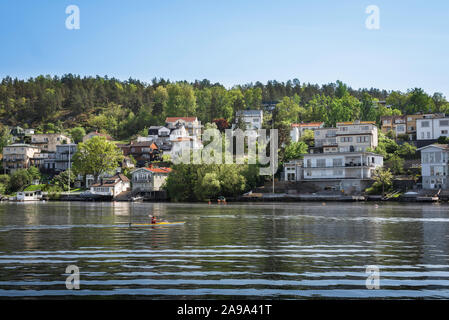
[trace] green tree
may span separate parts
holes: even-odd
[[[41,174],[38,168],[33,166],[29,168],[28,167],[27,171],[32,181],[33,180],[40,180],[41,178]]]
[[[82,127],[74,127],[70,132],[73,139],[74,143],[77,143],[82,142],[83,138],[86,134],[86,132],[84,128]]]
[[[30,174],[27,169],[18,169],[11,174],[10,185],[10,192],[14,192],[22,190],[31,183],[32,179],[31,175]]]
[[[8,128],[7,127],[0,124],[0,153],[2,153],[4,147],[8,145],[12,142],[12,137]]]
[[[402,158],[407,159],[413,158],[416,154],[416,148],[415,146],[408,143],[403,143],[403,144],[399,146],[397,150],[395,152],[398,156]]]
[[[382,186],[382,195],[386,194],[385,193],[385,188],[391,187],[393,179],[393,175],[389,168],[387,169],[379,167],[373,171],[373,179]]]
[[[68,170],[67,170],[60,173],[54,177],[52,182],[63,190],[68,192],[69,182],[72,187],[75,181],[76,177],[72,170],[70,171],[70,175]]]
[[[404,171],[404,159],[402,159],[399,155],[395,154],[394,154],[386,161],[386,165],[390,167],[393,173],[397,175],[402,174]]]
[[[306,143],[302,141],[297,141],[299,142],[293,142],[286,146],[284,153],[284,157],[283,160],[285,161],[289,161],[295,159],[301,159],[305,153],[306,154],[308,151],[308,147],[309,147]]]
[[[221,189],[220,182],[217,173],[213,172],[209,172],[202,176],[201,176],[198,182],[194,187],[194,191],[195,195],[198,200],[204,200],[213,198],[217,197],[220,193]]]
[[[108,141],[103,137],[95,136],[84,143],[79,143],[77,151],[73,156],[73,168],[75,172],[84,176],[91,173],[97,181],[100,174],[111,172],[118,167],[118,165],[123,159],[122,151],[113,143]]]
[[[2,174],[1,176],[0,174],[0,194],[3,195],[7,193],[9,189],[10,183],[10,176],[6,174]]]
[[[186,83],[175,83],[173,84],[169,84],[167,87],[168,98],[166,108],[166,116],[190,116],[195,115],[196,109],[196,98],[192,86]]]

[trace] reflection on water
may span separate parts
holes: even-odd
[[[194,298],[294,298],[429,298],[449,298],[449,206],[426,204],[382,204],[377,207],[370,203],[339,203],[237,204],[219,205],[184,204],[51,202],[47,203],[0,203],[0,297],[56,296],[94,296],[169,298],[189,299]],[[187,221],[184,225],[149,227],[128,227],[129,222],[148,223],[150,213],[170,221]],[[377,265],[380,270],[380,290],[366,290],[366,265]],[[73,264],[80,268],[80,290],[67,290],[65,268]]]

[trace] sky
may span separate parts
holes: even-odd
[[[203,0],[167,0],[163,1],[141,0],[120,1],[116,0],[1,0],[0,8],[0,77],[10,76],[25,79],[39,75],[61,75],[69,73],[85,76],[107,75],[123,80],[132,77],[149,83],[153,77],[192,81],[206,78],[213,82],[219,82],[228,87],[259,81],[265,83],[269,80],[285,81],[296,78],[303,82],[324,84],[341,80],[353,88],[375,88],[405,91],[419,86],[429,93],[441,92],[449,99],[449,1],[397,0],[393,1],[319,0],[312,1],[290,0]],[[66,29],[66,7],[74,4],[80,9],[80,29]],[[379,7],[379,29],[367,29],[365,22],[370,15],[364,11],[370,4]]]

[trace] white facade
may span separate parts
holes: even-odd
[[[377,168],[383,166],[383,157],[374,153],[364,152],[349,152],[345,153],[331,153],[309,154],[304,155],[303,164],[303,180],[324,179],[370,179],[372,176],[372,172]]]
[[[298,142],[300,137],[302,136],[305,130],[310,130],[314,131],[318,129],[323,128],[324,124],[324,122],[318,122],[314,123],[308,123],[292,124],[290,133],[291,141],[294,142]]]
[[[132,191],[145,192],[160,191],[171,170],[170,168],[138,168],[132,172]]]
[[[449,186],[448,179],[447,179],[449,172],[448,159],[449,161],[449,147],[446,145],[437,144],[433,144],[419,149],[417,150],[421,151],[421,165],[422,185],[424,189],[447,189]]]
[[[261,110],[244,110],[240,111],[237,111],[236,114],[235,120],[235,124],[237,124],[239,118],[241,117],[243,122],[246,124],[246,130],[255,130],[262,129],[263,119],[263,111]]]
[[[365,152],[369,148],[373,149],[377,147],[378,143],[378,131],[377,127],[374,123],[368,122],[361,122],[357,121],[353,123],[340,122],[336,124],[337,130],[337,141],[339,152]]]
[[[123,174],[119,174],[109,178],[104,179],[101,184],[95,184],[90,187],[91,194],[106,196],[110,196],[114,197],[125,191],[130,190],[130,182]]]
[[[297,181],[302,180],[302,160],[292,160],[284,164],[284,181]]]
[[[428,140],[437,139],[441,136],[449,137],[449,117],[444,118],[436,118],[430,119],[431,118],[416,119],[417,135],[417,140]]]
[[[365,152],[369,148],[373,149],[377,147],[378,143],[378,133],[377,126],[371,122],[361,122],[358,121],[354,122],[345,122],[337,123],[336,128],[319,128],[314,131],[314,137],[315,147],[322,148],[324,153],[331,152],[329,153],[340,152]]]
[[[29,168],[31,164],[31,160],[36,153],[40,153],[40,148],[31,145],[23,144],[14,144],[3,147],[3,168],[11,173],[18,169],[24,169]]]
[[[31,136],[31,144],[39,147],[44,151],[52,152],[56,152],[56,146],[60,144],[70,144],[72,140],[68,137],[62,134],[58,134],[54,133],[56,134],[35,134]]]

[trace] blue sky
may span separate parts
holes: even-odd
[[[321,84],[342,80],[354,88],[373,87],[406,91],[408,88],[421,87],[430,93],[441,92],[449,98],[449,1],[426,1],[410,0],[380,1],[376,0],[362,1],[239,0],[214,1],[190,0],[145,1],[141,0],[120,1],[116,0],[41,0],[37,1],[1,0],[0,5],[0,77],[8,76],[26,78],[40,74],[61,75],[67,73],[86,75],[106,75],[124,80],[130,77],[148,81],[155,77],[192,81],[205,78],[228,86],[272,79],[280,81],[297,78],[301,81]],[[80,30],[69,30],[65,28],[66,7],[73,4],[80,8]],[[380,30],[368,30],[365,26],[366,15],[365,8],[369,5],[377,5],[380,10]]]

